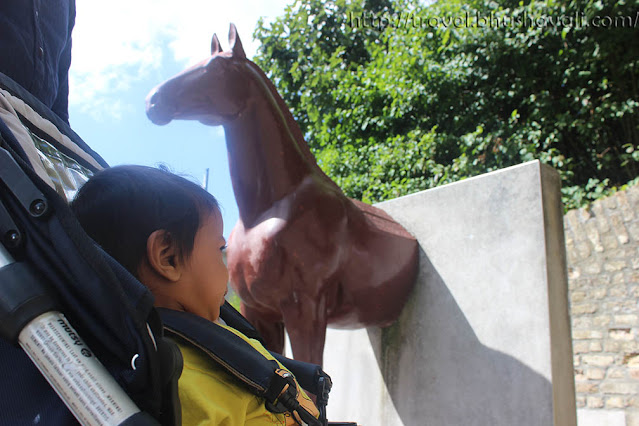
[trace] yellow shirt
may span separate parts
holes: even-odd
[[[182,353],[184,364],[183,371],[178,383],[179,394],[182,410],[182,421],[184,426],[195,425],[228,426],[297,425],[289,415],[272,413],[266,409],[264,400],[252,394],[242,387],[229,373],[224,370],[199,349],[183,341],[177,341],[178,345]],[[264,356],[269,359],[274,359],[258,341],[251,339],[234,329],[224,325],[216,324],[234,333],[249,343]],[[304,400],[304,405],[316,415],[317,411],[309,397],[300,389],[301,396]]]

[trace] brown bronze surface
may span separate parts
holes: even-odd
[[[233,24],[229,35],[231,51],[221,51],[217,36],[212,37],[212,56],[156,87],[147,97],[147,115],[155,124],[166,124],[175,119],[195,119],[207,125],[224,125],[232,182],[240,217],[229,238],[227,255],[231,284],[242,300],[242,312],[264,336],[269,349],[282,352],[284,344],[284,325],[289,335],[295,359],[321,364],[327,323],[339,329],[389,325],[397,318],[415,281],[418,263],[417,242],[407,231],[380,209],[346,197],[318,166],[289,110],[270,81],[259,67],[247,59]]]

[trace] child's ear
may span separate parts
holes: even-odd
[[[156,230],[147,238],[147,258],[152,269],[158,274],[170,281],[174,282],[179,280],[181,276],[181,272],[174,240],[168,232],[164,230]]]

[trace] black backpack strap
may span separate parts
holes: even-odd
[[[257,340],[261,343],[264,344],[263,338],[251,323],[226,300],[220,309],[220,318],[229,326],[245,335],[247,337]]]
[[[326,406],[328,402],[328,398],[332,385],[331,377],[323,371],[319,365],[293,360],[275,352],[270,353],[283,365],[294,374],[301,387],[312,393],[316,396],[316,405],[320,413],[320,420],[326,421]],[[220,311],[220,318],[229,326],[241,332],[246,336],[257,340],[264,344],[262,337],[249,321],[226,300]]]
[[[270,411],[278,413],[289,411],[300,424],[306,424],[310,426],[324,426],[323,422],[312,415],[301,406],[297,400],[298,389],[292,374],[285,370],[281,369],[277,362],[266,358],[246,341],[227,329],[215,325],[207,320],[192,314],[168,309],[158,308],[161,317],[168,335],[173,335],[197,347],[206,354],[216,363],[237,379],[249,392],[266,400],[266,406]]]

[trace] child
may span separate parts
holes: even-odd
[[[155,295],[155,306],[191,313],[211,321],[211,327],[225,327],[249,343],[266,358],[273,359],[258,341],[248,338],[235,330],[217,323],[227,288],[228,274],[222,254],[226,246],[223,234],[223,221],[216,198],[196,184],[165,171],[143,166],[118,166],[99,172],[81,188],[71,206],[88,235],[143,283]],[[182,410],[183,424],[266,425],[280,425],[297,424],[290,416],[272,413],[266,409],[264,401],[248,392],[202,351],[184,340],[178,342],[184,361],[184,368],[178,384]],[[317,410],[306,394],[301,390],[299,400],[308,411],[317,417]]]

